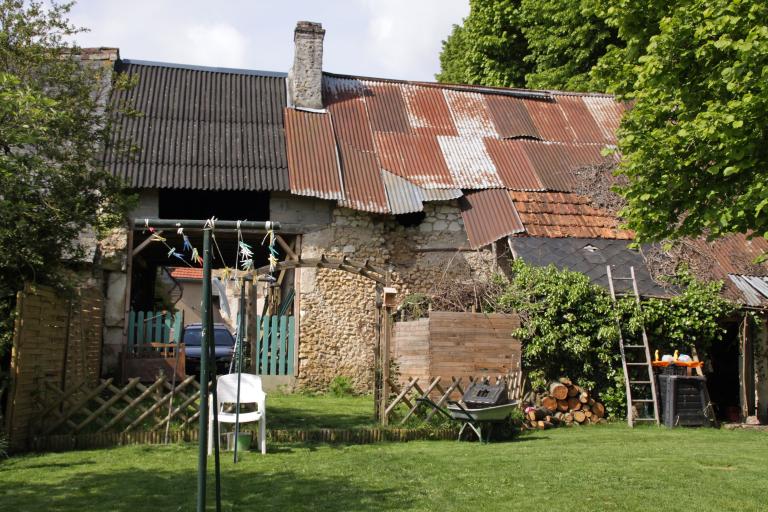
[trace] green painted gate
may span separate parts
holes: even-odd
[[[139,350],[140,346],[152,344],[168,344],[177,342],[182,330],[183,322],[183,312],[170,312],[162,311],[158,312],[148,311],[137,311],[131,310],[129,314],[128,323],[128,347],[133,351]]]
[[[254,373],[260,375],[294,375],[294,356],[295,352],[294,339],[294,317],[284,315],[256,316],[256,328],[254,348]]]

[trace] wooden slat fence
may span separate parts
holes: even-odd
[[[295,333],[295,324],[293,316],[283,316],[274,315],[270,316],[256,316],[256,331],[254,337],[253,355],[252,364],[254,368],[254,373],[258,375],[294,375]]]
[[[420,378],[410,378],[401,386],[390,380],[390,385],[394,396],[385,409],[385,413],[388,423],[403,425],[410,423],[429,423],[434,419],[440,419],[435,410],[417,401],[421,398],[428,398],[441,407],[447,406],[448,400],[458,400],[474,381],[488,382],[494,380],[486,376],[482,377],[458,377],[443,378],[439,376],[420,383]],[[517,371],[508,375],[495,377],[495,384],[505,381],[510,400],[519,400],[522,396],[524,385],[523,371]]]

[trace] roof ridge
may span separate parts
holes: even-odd
[[[255,70],[240,68],[233,68],[195,65],[165,62],[154,61],[135,59],[121,59],[121,64],[159,67],[218,73],[250,75],[266,77],[283,78],[287,77],[287,73],[261,70]]]
[[[473,91],[481,93],[507,95],[518,95],[521,97],[527,97],[531,99],[538,99],[547,100],[549,95],[616,98],[616,96],[611,94],[598,92],[585,92],[550,90],[548,89],[535,89],[508,87],[488,86],[472,84],[465,84],[419,81],[400,79],[376,77],[335,73],[323,71],[323,75],[335,78],[350,79],[355,79],[365,81],[372,81],[388,83],[396,83],[428,87],[456,90],[471,92]]]

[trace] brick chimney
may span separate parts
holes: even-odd
[[[288,84],[289,104],[299,108],[323,109],[322,94],[322,64],[323,42],[325,31],[320,23],[305,21],[299,21],[296,26],[294,34],[295,51],[293,64],[288,74]]]

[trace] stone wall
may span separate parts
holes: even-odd
[[[446,280],[482,279],[494,272],[495,256],[492,250],[473,251],[469,249],[459,209],[456,203],[429,204],[425,204],[425,218],[420,224],[409,227],[401,226],[394,217],[367,214],[343,208],[334,208],[332,223],[328,228],[304,235],[302,243],[302,258],[312,258],[324,253],[330,257],[346,257],[358,261],[369,259],[379,267],[392,268],[393,285],[398,289],[398,301],[410,293],[429,293]],[[324,390],[335,376],[347,376],[359,392],[372,392],[374,355],[375,287],[373,281],[341,271],[304,268],[300,276],[299,364],[298,385],[305,389]]]

